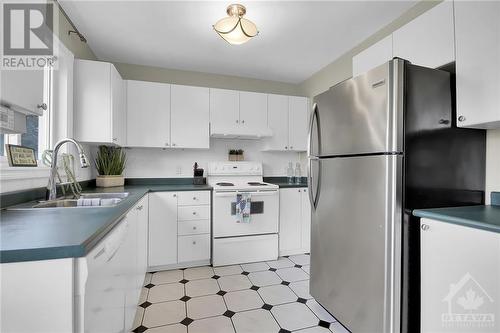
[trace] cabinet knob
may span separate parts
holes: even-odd
[[[239,120],[236,120],[236,123],[239,123]]]
[[[467,119],[465,117],[461,115],[461,116],[458,117],[458,120],[461,122],[465,121]]]
[[[176,197],[176,194],[173,194],[173,197]]]
[[[195,226],[193,226],[193,230],[196,230],[198,228]]]
[[[293,146],[290,146],[290,149],[293,149]]]
[[[446,119],[440,119],[439,122],[439,124],[449,124],[450,121]]]
[[[422,230],[425,231],[429,230],[430,226],[426,224],[422,224],[421,227]]]
[[[176,146],[176,144],[174,143],[172,143],[172,146]]]
[[[138,205],[137,210],[139,210],[139,211],[143,209],[143,208],[142,204],[141,206],[139,206]]]
[[[245,120],[242,120],[241,123],[245,123]]]
[[[286,149],[288,149],[288,146],[283,147]]]
[[[42,104],[38,104],[37,107],[38,108],[43,110],[47,110],[47,108],[48,108],[46,103],[40,103]]]
[[[117,138],[112,138],[112,141],[116,142],[117,140]]]
[[[196,212],[194,210],[192,214],[195,215],[196,215]]]
[[[195,245],[196,245],[196,241],[193,241],[192,244]]]
[[[195,197],[193,197],[193,200],[197,200],[197,198]]]
[[[165,146],[169,146],[169,143],[165,143]]]

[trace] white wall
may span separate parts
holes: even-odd
[[[264,176],[282,176],[286,175],[286,170],[289,161],[293,161],[294,167],[296,162],[301,162],[302,173],[305,177],[306,157],[306,153],[286,152],[261,152],[260,150],[263,144],[261,140],[235,140],[211,139],[209,150],[203,150],[181,149],[177,150],[169,149],[165,149],[131,148],[126,150],[127,156],[127,165],[124,173],[126,178],[150,178],[193,177],[193,168],[194,162],[198,162],[199,166],[205,169],[205,177],[209,161],[227,161],[228,149],[243,149],[245,152],[245,160],[252,161],[262,161],[264,169]]]
[[[491,191],[500,191],[500,129],[494,130],[487,130],[487,145],[486,168],[486,203],[489,204],[490,202],[490,195]]]

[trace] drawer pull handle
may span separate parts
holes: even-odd
[[[197,200],[197,198],[195,197],[193,197],[193,200]]]
[[[195,226],[194,225],[193,230],[196,230],[198,228]]]
[[[196,215],[196,212],[194,210],[192,214],[195,215]]]
[[[196,245],[196,241],[193,241],[192,244],[195,245]]]
[[[429,225],[426,224],[422,224],[421,229],[424,231],[426,231],[430,228]]]

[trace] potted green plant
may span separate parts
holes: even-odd
[[[94,161],[97,171],[99,175],[96,178],[96,186],[101,187],[105,187],[124,186],[124,181],[123,172],[125,168],[126,160],[126,153],[119,147],[100,145],[98,149],[97,155]]]

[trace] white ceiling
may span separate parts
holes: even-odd
[[[247,8],[247,18],[255,22],[260,32],[258,36],[247,43],[239,46],[229,45],[212,30],[212,25],[219,19],[226,16],[225,9],[232,0],[224,1],[85,1],[59,0],[62,6],[77,27],[86,37],[91,48],[100,60],[196,71],[295,83],[303,81],[389,23],[416,3],[413,1],[242,1]]]

